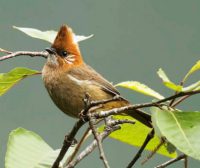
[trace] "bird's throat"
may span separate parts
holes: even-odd
[[[58,66],[59,65],[57,56],[53,54],[49,54],[47,59],[47,63],[50,65],[54,66]]]

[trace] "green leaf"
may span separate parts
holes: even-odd
[[[125,81],[127,82],[122,82],[115,85],[116,86],[118,86],[130,89],[135,91],[146,95],[151,96],[158,99],[163,99],[164,97],[157,92],[145,85],[137,81]]]
[[[181,85],[177,85],[169,80],[169,79],[163,70],[160,68],[157,73],[158,75],[162,80],[165,86],[173,90],[178,92],[182,91],[182,86]]]
[[[0,76],[0,96],[4,94],[6,92],[18,82],[26,77],[31,75],[38,74],[39,72],[35,70],[28,69],[26,68],[25,68],[20,67],[16,68],[7,73],[1,73]]]
[[[5,160],[5,168],[14,168],[18,167],[23,168],[27,168],[34,167],[42,158],[44,156],[49,152],[54,150],[51,147],[43,141],[41,137],[34,133],[30,131],[26,130],[22,128],[16,128],[18,129],[14,130],[10,133],[8,142],[7,146],[7,150]]]
[[[194,91],[199,90],[200,85],[200,81],[196,82],[188,86],[183,88],[182,91],[185,92]]]
[[[25,33],[26,34],[31,37],[43,40],[49,42],[49,43],[53,43],[56,36],[57,35],[57,31],[51,30],[45,31],[41,31],[37,29],[31,28],[19,27],[13,26],[13,28],[14,28]],[[78,42],[86,40],[92,37],[93,35],[86,36],[76,35],[74,33],[74,41],[78,43]]]
[[[183,80],[184,83],[190,75],[199,70],[200,70],[200,60],[198,61],[197,61],[195,65],[191,68],[185,76]]]
[[[14,130],[10,133],[8,142],[7,146],[7,150],[5,160],[5,168],[50,168],[57,157],[60,151],[60,149],[56,150],[53,150],[40,136],[33,132],[27,130],[23,128],[16,128],[18,129]],[[75,147],[70,147],[62,162],[61,162],[59,168],[63,168],[64,162],[72,153],[74,151]]]
[[[165,136],[169,142],[173,144],[179,150],[187,155],[199,160],[200,160],[200,145],[199,141],[200,137],[200,112],[184,112],[176,111],[162,110],[158,108],[154,108],[155,118],[156,124],[158,127],[163,136]]]
[[[146,137],[151,130],[151,129],[142,124],[138,121],[135,121],[137,122],[133,125],[134,124],[125,124],[121,125],[121,129],[114,132],[110,135],[110,137],[125,143],[134,146],[141,147]],[[156,135],[148,144],[145,149],[150,151],[154,150],[156,146],[160,143],[160,140]],[[164,145],[156,152],[158,153],[171,158],[175,158],[177,156],[176,152],[172,153],[169,153]],[[115,116],[119,119],[127,119],[132,120],[132,118],[127,116]]]

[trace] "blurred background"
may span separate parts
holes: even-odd
[[[12,28],[13,25],[23,27],[28,27],[37,28],[41,30],[57,30],[61,24],[65,23],[71,26],[76,34],[81,35],[86,35],[95,34],[93,38],[80,43],[81,50],[85,61],[93,67],[109,80],[115,83],[128,80],[136,80],[146,84],[157,91],[166,96],[172,94],[173,92],[165,88],[162,84],[156,73],[161,66],[169,76],[171,80],[178,83],[190,67],[199,59],[200,53],[200,23],[199,19],[200,13],[200,1],[198,0],[132,0],[103,0],[99,1],[89,0],[62,0],[58,1],[50,0],[39,0],[29,1],[25,0],[15,1],[0,0],[0,47],[8,50],[15,51],[21,50],[40,51],[49,46],[49,43],[31,38],[20,32]],[[0,167],[4,167],[4,159],[9,132],[18,127],[23,127],[37,133],[55,149],[60,148],[65,134],[71,130],[75,120],[67,116],[60,112],[50,99],[44,87],[40,76],[35,76],[24,80],[17,85],[7,93],[0,97]],[[104,148],[111,166],[118,168],[126,167],[138,149],[134,147],[124,144],[112,139],[107,139],[104,143]],[[16,67],[26,67],[38,70],[41,70],[45,62],[44,58],[17,57],[0,63],[0,73],[6,72]],[[80,168],[103,167],[97,151],[85,159],[76,167]],[[136,103],[142,103],[151,101],[151,98],[123,89],[119,89],[123,96]],[[195,96],[180,107],[188,110],[200,110],[199,96]],[[146,168],[150,168],[162,163],[170,159],[160,155],[157,155],[142,167]],[[189,167],[199,167],[199,162],[191,159],[189,161]],[[170,167],[183,168],[183,163],[179,162]],[[197,74],[189,80],[192,82],[199,79],[200,75]],[[135,167],[140,168],[140,160]],[[147,155],[146,151],[143,156]]]

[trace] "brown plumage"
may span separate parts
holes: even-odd
[[[49,53],[47,61],[43,69],[42,74],[45,86],[49,94],[53,101],[59,109],[68,115],[74,117],[78,117],[78,115],[84,107],[83,99],[85,95],[85,92],[89,94],[92,100],[99,100],[112,98],[114,96],[119,94],[115,87],[88,65],[84,63],[81,54],[78,44],[74,41],[73,37],[73,33],[71,29],[67,26],[63,25],[60,29],[55,40],[50,49],[46,49]],[[140,111],[127,111],[123,112],[129,115],[138,120],[147,126],[151,127],[151,119],[149,115]],[[129,102],[123,98],[120,100],[104,104],[99,110],[106,110],[110,109],[124,106],[129,104]]]

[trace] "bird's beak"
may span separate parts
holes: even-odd
[[[52,48],[48,48],[44,49],[50,54],[52,54],[56,55],[56,49],[51,47]]]

